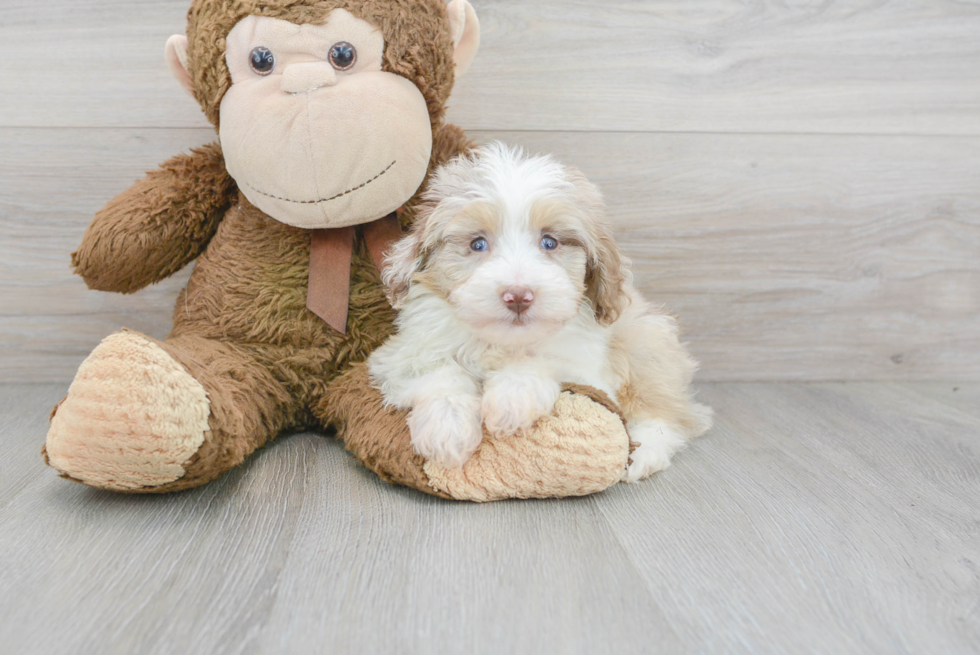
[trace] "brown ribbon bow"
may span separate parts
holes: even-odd
[[[317,229],[312,231],[307,307],[331,326],[342,334],[346,334],[349,304],[351,265],[356,230],[360,229],[372,259],[378,271],[382,271],[385,252],[390,244],[402,236],[401,228],[396,212],[383,218],[363,225],[340,228]]]

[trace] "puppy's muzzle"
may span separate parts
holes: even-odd
[[[501,293],[501,298],[506,307],[512,312],[520,316],[526,312],[534,302],[534,295],[531,289],[524,287],[513,287],[505,290]]]

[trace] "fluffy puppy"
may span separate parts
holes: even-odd
[[[697,365],[679,341],[676,320],[646,302],[632,285],[628,262],[615,243],[599,190],[578,172],[548,157],[534,157],[496,142],[450,162],[435,173],[412,231],[391,249],[383,277],[393,305],[399,309],[396,334],[370,357],[370,373],[389,405],[411,410],[408,419],[413,445],[417,453],[446,465],[462,466],[480,444],[483,424],[495,438],[514,437],[552,411],[563,383],[581,383],[603,390],[621,406],[632,439],[639,444],[624,479],[635,482],[669,466],[672,454],[711,426],[711,409],[693,402],[689,386]]]

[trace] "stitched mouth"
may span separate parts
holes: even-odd
[[[331,197],[314,200],[296,200],[283,197],[268,193],[260,190],[247,183],[243,183],[257,193],[264,196],[283,201],[298,204],[317,204],[334,200],[350,194],[367,186],[379,179],[391,169],[397,162],[393,160],[386,168],[374,177],[363,183]]]

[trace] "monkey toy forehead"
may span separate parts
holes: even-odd
[[[377,28],[385,41],[381,68],[406,78],[417,86],[425,99],[433,124],[440,121],[454,81],[454,47],[445,0],[194,0],[188,15],[188,68],[195,95],[211,123],[218,127],[221,101],[232,84],[232,77],[225,60],[226,38],[241,20],[249,16],[270,17],[298,25],[325,25],[335,9],[342,9]]]
[[[331,14],[327,22],[320,25],[307,24],[299,25],[286,21],[267,17],[249,16],[239,22],[226,39],[226,61],[234,84],[255,78],[249,64],[249,53],[255,47],[261,47],[276,55],[275,67],[266,74],[273,75],[282,73],[285,64],[323,62],[332,47],[339,43],[346,43],[356,49],[356,61],[343,72],[382,71],[385,42],[380,30],[371,24],[355,17],[344,9],[336,9]]]

